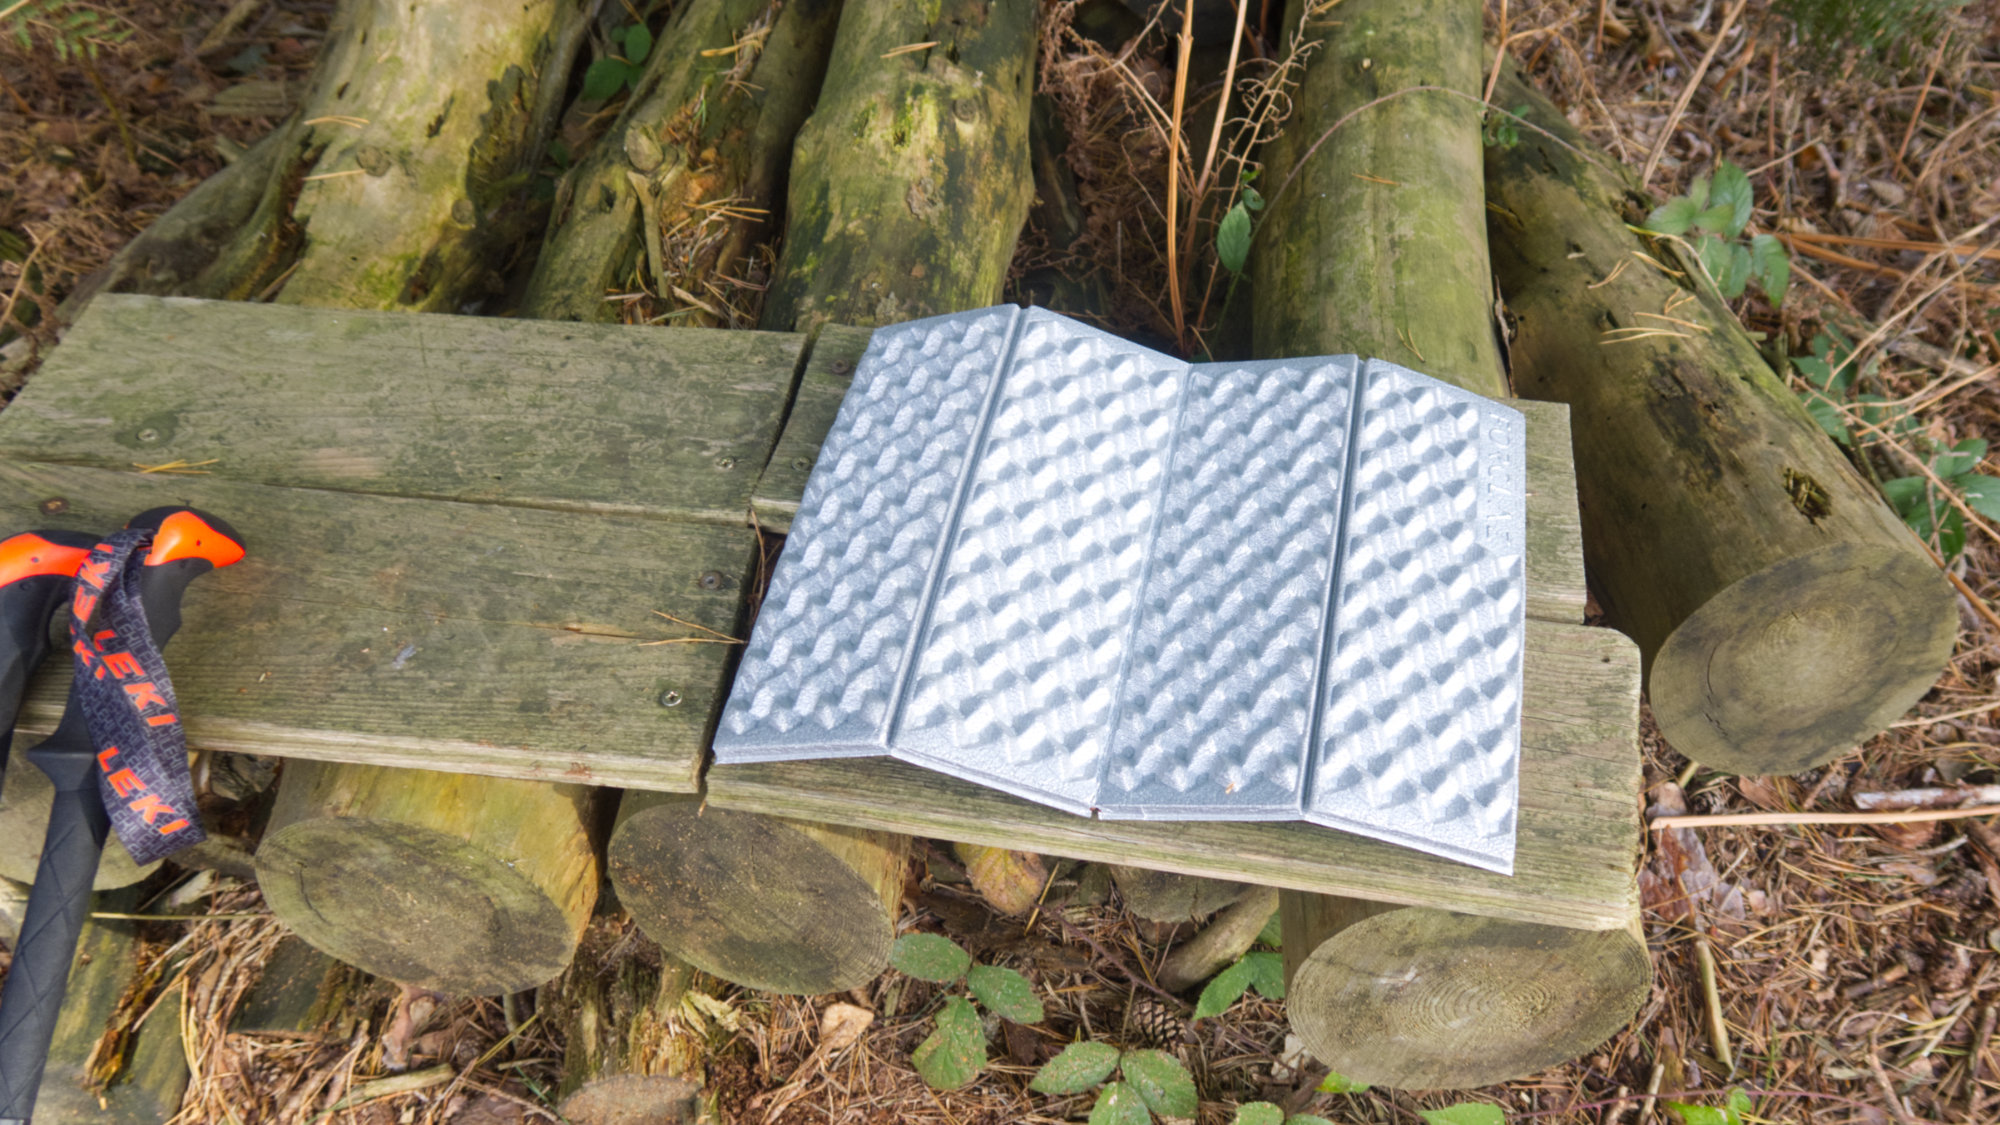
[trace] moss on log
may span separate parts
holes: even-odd
[[[1174,923],[1197,921],[1239,900],[1252,889],[1250,884],[1138,867],[1110,865],[1110,874],[1127,911],[1137,917],[1155,922]]]
[[[1648,203],[1548,101],[1509,74],[1494,96],[1501,105],[1528,105],[1528,119],[1555,137],[1523,130],[1519,144],[1487,150],[1487,181],[1494,266],[1518,331],[1511,345],[1515,383],[1525,395],[1571,405],[1587,567],[1607,617],[1642,648],[1653,713],[1665,738],[1680,752],[1711,767],[1746,774],[1794,773],[1847,752],[1905,712],[1929,689],[1950,655],[1958,617],[1952,590],[1919,544],[1771,371],[1734,317],[1711,289],[1667,274],[1647,260],[1671,262],[1671,251],[1641,239],[1624,224],[1642,219]]]
[[[696,796],[629,791],[624,797],[606,857],[617,895],[643,931],[669,953],[721,979],[765,991],[809,996],[863,985],[887,967],[909,842],[905,836],[708,808]]]
[[[1257,234],[1250,267],[1254,290],[1253,345],[1257,358],[1353,353],[1388,360],[1491,397],[1508,393],[1493,327],[1493,299],[1486,262],[1479,121],[1481,5],[1474,0],[1343,0],[1330,23],[1307,29],[1325,42],[1308,63],[1291,116],[1265,158],[1272,199]],[[1286,27],[1297,27],[1300,4],[1289,5]],[[1406,91],[1419,86],[1444,87],[1475,99],[1432,90]]]
[[[499,289],[496,270],[530,231],[536,213],[528,189],[557,112],[593,5],[573,0],[530,0],[483,9],[476,20],[448,0],[344,0],[300,108],[271,135],[184,200],[115,257],[101,282],[111,290],[248,300],[279,293],[292,304],[450,312]]]
[[[830,320],[870,327],[996,303],[1033,194],[1028,148],[1036,5],[978,0],[884,0],[845,7],[819,103],[797,139],[790,181],[786,238],[762,317],[764,328],[813,331]]]
[[[1577,1057],[1602,1043],[1632,1018],[1651,990],[1651,965],[1636,920],[1626,929],[1587,931],[1285,891],[1280,902],[1290,1024],[1312,1054],[1346,1077],[1370,1084],[1409,1089],[1468,1088],[1514,1079]]]
[[[491,995],[519,991],[552,980],[569,962],[595,901],[599,870],[589,832],[591,789],[579,786],[296,760],[288,763],[257,860],[259,882],[274,914],[309,943],[335,957],[393,981],[446,993]]]
[[[642,227],[651,206],[651,220],[662,232],[705,219],[701,205],[727,202],[726,230],[673,272],[733,276],[747,253],[766,232],[796,135],[817,96],[841,8],[840,0],[790,0],[772,13],[772,0],[698,0],[679,9],[661,35],[631,98],[599,146],[564,177],[523,306],[522,315],[563,320],[616,320],[617,311],[604,295],[640,274],[648,289],[659,289],[651,270],[638,271],[648,254]],[[689,304],[690,314],[674,323],[717,325],[720,319]]]

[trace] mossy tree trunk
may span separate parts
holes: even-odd
[[[1586,557],[1592,586],[1612,623],[1640,644],[1654,716],[1672,746],[1705,765],[1744,774],[1794,773],[1846,753],[1900,716],[1930,688],[1950,656],[1958,618],[1954,593],[1919,543],[1809,416],[1712,289],[1662,271],[1674,251],[1636,235],[1625,224],[1642,221],[1650,203],[1545,98],[1509,75],[1494,96],[1502,105],[1528,105],[1528,119],[1551,135],[1522,130],[1519,144],[1487,150],[1486,177],[1494,264],[1518,331],[1511,345],[1515,380],[1524,395],[1571,405]]]
[[[1479,108],[1482,6],[1474,0],[1344,0],[1324,24],[1307,28],[1325,42],[1308,63],[1291,116],[1265,157],[1264,190],[1274,193],[1254,240],[1250,269],[1254,293],[1253,348],[1260,359],[1350,353],[1387,360],[1491,397],[1505,396],[1508,390],[1495,335],[1482,194]],[[1288,6],[1285,27],[1298,26],[1300,3]]]
[[[871,327],[993,304],[999,300],[1012,252],[1033,196],[1028,149],[1037,5],[976,0],[885,0],[849,6],[843,15],[819,103],[797,140],[790,182],[786,239],[762,317],[763,328],[813,331],[830,321]]]
[[[648,60],[643,77],[606,137],[563,180],[521,313],[545,319],[616,321],[618,308],[605,300],[606,291],[640,283],[668,306],[688,309],[675,324],[722,325],[729,321],[672,294],[672,279],[742,279],[747,256],[768,233],[796,135],[817,97],[842,5],[840,0],[695,0],[679,9]],[[713,310],[720,302],[694,294]]]

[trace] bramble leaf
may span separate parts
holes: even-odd
[[[1464,1102],[1436,1110],[1418,1110],[1419,1115],[1429,1125],[1504,1125],[1505,1117],[1500,1106],[1489,1103]]]
[[[1754,267],[1753,272],[1768,301],[1774,306],[1780,305],[1789,285],[1790,259],[1782,241],[1773,235],[1761,234],[1753,237],[1750,247]]]
[[[1118,1066],[1119,1050],[1111,1045],[1094,1041],[1084,1041],[1071,1044],[1042,1067],[1028,1088],[1040,1093],[1056,1095],[1081,1093],[1105,1080]]]
[[[1275,948],[1282,948],[1282,935],[1281,912],[1274,911],[1270,918],[1264,925],[1255,939],[1256,944],[1265,945]]]
[[[1701,210],[1694,200],[1687,197],[1677,197],[1667,201],[1654,210],[1646,219],[1645,230],[1664,235],[1682,235],[1688,230]]]
[[[928,982],[948,984],[955,982],[966,975],[971,963],[970,955],[954,942],[940,935],[923,933],[911,933],[899,937],[892,946],[890,956],[891,966],[908,975]]]
[[[1694,224],[1704,230],[1719,234],[1727,235],[1727,228],[1733,217],[1733,210],[1727,203],[1714,205],[1698,213],[1694,219]]]
[[[1720,232],[1731,238],[1740,235],[1750,220],[1754,207],[1754,191],[1747,173],[1739,166],[1729,160],[1722,160],[1714,173],[1710,197],[1710,206],[1728,206],[1733,210],[1726,228]]]
[[[643,23],[635,23],[625,30],[623,43],[626,60],[635,67],[645,62],[649,55],[653,45],[653,36]]]
[[[1239,1105],[1232,1120],[1232,1125],[1284,1125],[1284,1115],[1282,1109],[1276,1105],[1266,1102],[1253,1102]]]
[[[1251,211],[1257,211],[1263,209],[1266,202],[1257,190],[1248,186],[1247,181],[1241,190],[1241,202]]]
[[[1033,984],[1019,972],[1007,968],[974,964],[967,974],[967,985],[974,996],[990,1010],[1015,1023],[1029,1024],[1041,1021],[1045,1014],[1043,1005],[1036,995]]]
[[[1316,1115],[1304,1114],[1298,1114],[1285,1119],[1284,1125],[1333,1125],[1329,1120]]]
[[[1216,237],[1216,248],[1219,262],[1232,273],[1240,273],[1246,262],[1251,239],[1251,223],[1247,207],[1240,202],[1228,211],[1217,228]]]
[[[1245,960],[1239,960],[1213,977],[1203,989],[1192,1017],[1197,1020],[1218,1015],[1229,1009],[1243,994],[1250,985],[1254,970],[1245,964]]]
[[[1968,506],[1983,517],[1993,520],[2000,520],[2000,478],[1980,473],[1969,473],[1959,478],[1962,494]]]
[[[1371,1088],[1368,1083],[1356,1081],[1331,1070],[1315,1089],[1321,1092],[1355,1094],[1367,1092]]]
[[[1145,1102],[1137,1091],[1126,1084],[1114,1082],[1106,1086],[1094,1105],[1088,1119],[1088,1125],[1150,1125],[1150,1117]]]
[[[1679,1118],[1682,1125],[1729,1125],[1727,1115],[1721,1109],[1675,1102],[1667,1102],[1664,1107]]]
[[[946,1000],[937,1017],[935,1030],[916,1048],[911,1057],[912,1065],[929,1085],[938,1089],[957,1089],[971,1081],[986,1064],[985,1039],[980,1017],[970,1001],[955,996]]]
[[[1948,452],[1939,454],[1932,462],[1932,469],[1940,477],[1948,480],[1972,471],[1986,455],[1988,446],[1984,440],[1969,439],[1955,443]]]
[[[585,72],[582,88],[582,96],[587,99],[604,100],[616,95],[625,84],[630,68],[623,60],[607,56],[593,61]]]
[[[1135,1089],[1149,1108],[1163,1117],[1193,1117],[1197,1108],[1196,1091],[1191,1074],[1180,1062],[1164,1052],[1156,1050],[1139,1050],[1125,1053],[1120,1060],[1120,1067],[1125,1083]]]
[[[1241,960],[1250,967],[1249,983],[1266,999],[1282,1000],[1286,997],[1282,955],[1272,952],[1253,952],[1245,955]]]

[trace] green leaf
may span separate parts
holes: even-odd
[[[1727,296],[1726,282],[1729,272],[1730,244],[1718,238],[1703,237],[1696,244],[1696,256],[1705,274],[1712,280],[1718,291]]]
[[[1724,260],[1724,274],[1717,285],[1724,298],[1733,300],[1741,296],[1751,278],[1752,258],[1748,248],[1739,244],[1730,244]]]
[[[1216,246],[1218,258],[1221,264],[1232,273],[1240,273],[1246,263],[1251,237],[1251,223],[1247,207],[1242,203],[1238,203],[1227,212],[1218,227],[1216,235]]]
[[[1144,1101],[1138,1092],[1126,1084],[1114,1082],[1106,1086],[1093,1107],[1088,1119],[1088,1125],[1150,1125],[1151,1119]]]
[[[913,1052],[911,1062],[922,1078],[931,1086],[938,1089],[957,1089],[969,1083],[986,1064],[985,1038],[979,1015],[973,1005],[962,997],[948,998],[937,1016],[936,1029]]]
[[[1371,1088],[1368,1083],[1356,1081],[1331,1070],[1315,1089],[1321,1092],[1356,1094],[1366,1092]]]
[[[1808,390],[1801,393],[1801,398],[1808,412],[1823,431],[1843,446],[1851,446],[1854,440],[1847,424],[1845,415],[1838,405],[1819,392]]]
[[[1932,469],[1939,476],[1948,480],[1974,470],[1987,453],[1987,442],[1977,439],[1968,439],[1957,443],[1947,452],[1938,455],[1932,462]]]
[[[891,966],[912,977],[935,983],[953,983],[965,976],[971,964],[970,956],[954,942],[940,935],[921,933],[911,933],[898,938],[892,945],[890,960]]]
[[[1753,261],[1753,272],[1768,301],[1775,307],[1781,304],[1789,285],[1790,259],[1782,241],[1773,235],[1761,234],[1752,238],[1750,248]]]
[[[1284,1125],[1284,1115],[1281,1108],[1271,1103],[1259,1101],[1239,1105],[1232,1120],[1232,1125]]]
[[[1265,200],[1257,190],[1248,186],[1247,181],[1241,190],[1241,203],[1253,212],[1263,209],[1265,205]]]
[[[2000,478],[1980,473],[1969,473],[1958,479],[1966,504],[1980,515],[1991,520],[2000,520]]]
[[[1749,1094],[1740,1087],[1732,1087],[1728,1094],[1725,1110],[1729,1125],[1743,1125],[1743,1117],[1753,1109]]]
[[[1281,912],[1274,911],[1261,930],[1255,940],[1255,944],[1266,945],[1275,948],[1282,948],[1282,935]]]
[[[1250,983],[1265,999],[1282,1000],[1286,997],[1282,956],[1274,952],[1253,952],[1245,955],[1241,961],[1250,967]]]
[[[1489,1103],[1464,1102],[1435,1110],[1418,1110],[1419,1115],[1429,1125],[1504,1125],[1505,1117],[1500,1106]]]
[[[1666,1109],[1678,1117],[1682,1125],[1729,1125],[1727,1115],[1721,1110],[1713,1108],[1670,1101],[1664,1104]]]
[[[1754,207],[1754,192],[1748,176],[1741,167],[1730,161],[1724,159],[1715,171],[1710,197],[1711,206],[1729,206],[1733,211],[1727,226],[1722,232],[1733,239],[1743,231],[1751,218]]]
[[[1194,1116],[1197,1108],[1196,1092],[1192,1076],[1182,1064],[1170,1055],[1158,1050],[1139,1050],[1125,1053],[1120,1060],[1120,1067],[1124,1081],[1137,1091],[1148,1107],[1161,1116],[1186,1118]]]
[[[1945,512],[1937,527],[1937,537],[1939,549],[1948,561],[1955,559],[1963,550],[1966,537],[1965,521],[1962,513],[1953,506]]]
[[[1081,1093],[1104,1081],[1118,1067],[1119,1050],[1109,1044],[1093,1041],[1084,1041],[1071,1044],[1042,1067],[1030,1084],[1030,1089],[1040,1093],[1055,1095]]]
[[[1688,230],[1701,210],[1694,200],[1687,197],[1677,197],[1667,201],[1652,212],[1646,220],[1645,229],[1654,233],[1665,235],[1682,235]]]
[[[594,60],[586,70],[581,91],[584,99],[603,100],[614,97],[625,84],[630,68],[623,60],[608,56]]]
[[[1298,1114],[1286,1119],[1283,1125],[1334,1125],[1327,1119],[1316,1115],[1304,1114]]]
[[[627,61],[636,66],[645,62],[653,46],[653,36],[643,23],[635,23],[625,30],[624,37],[624,54]]]
[[[1036,995],[1033,984],[1019,972],[1007,968],[974,964],[967,975],[967,985],[975,997],[990,1010],[1015,1023],[1026,1024],[1040,1022],[1045,1014],[1043,1005]]]
[[[1908,521],[1911,515],[1923,509],[1928,481],[1920,476],[1907,476],[1883,481],[1881,485],[1882,493],[1894,509]]]
[[[1733,216],[1733,209],[1727,204],[1717,204],[1698,213],[1694,218],[1694,225],[1704,230],[1719,234],[1725,234]]]
[[[1204,988],[1198,1000],[1193,1016],[1196,1020],[1219,1015],[1235,1003],[1250,985],[1254,970],[1245,964],[1245,960],[1239,960],[1213,977]]]

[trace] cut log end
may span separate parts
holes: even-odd
[[[632,793],[627,795],[608,852],[608,868],[620,899],[644,931],[670,953],[717,977],[763,991],[810,996],[864,985],[887,967],[907,845],[904,837],[716,809],[701,810],[696,797]]]
[[[1603,1042],[1629,1021],[1650,991],[1650,966],[1644,945],[1630,930],[1582,931],[1463,915],[1427,908],[1402,908],[1373,913],[1314,945],[1298,965],[1286,992],[1292,1026],[1312,1054],[1349,1079],[1404,1089],[1471,1088],[1513,1079],[1580,1056]],[[1294,914],[1287,910],[1286,946],[1311,935],[1291,933]]]
[[[1704,604],[1667,638],[1654,660],[1649,681],[1652,710],[1666,741],[1688,757],[1716,769],[1751,775],[1796,773],[1846,753],[1906,712],[1930,687],[1951,654],[1958,618],[1955,595],[1941,574],[1913,551],[1844,544],[1781,561],[1731,585]]]
[[[574,953],[575,933],[558,904],[504,859],[459,837],[418,826],[371,818],[322,818],[286,827],[268,837],[257,854],[258,879],[274,912],[308,942],[334,957],[388,979],[443,993],[496,995],[532,987],[559,975]]]

